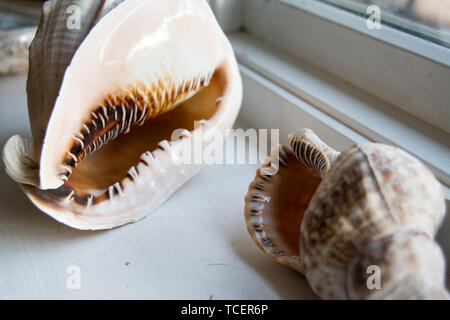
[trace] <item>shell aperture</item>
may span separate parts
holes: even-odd
[[[231,127],[238,113],[242,97],[242,84],[231,46],[216,21],[205,0],[178,0],[172,1],[150,0],[127,0],[122,1],[79,1],[82,19],[80,29],[69,30],[66,25],[67,7],[74,1],[49,1],[45,3],[40,26],[30,49],[30,65],[27,90],[32,136],[32,144],[17,136],[6,144],[3,152],[7,170],[11,177],[20,183],[26,194],[39,208],[59,221],[79,229],[103,229],[117,226],[140,219],[158,207],[180,186],[201,169],[202,165],[173,162],[171,155],[194,141],[198,134],[193,121],[201,121],[205,130],[225,130]],[[181,138],[171,141],[172,134],[175,129],[185,129],[186,134]]]

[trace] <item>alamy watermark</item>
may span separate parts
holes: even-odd
[[[76,265],[69,265],[66,270],[66,272],[68,275],[66,282],[67,289],[72,290],[80,290],[81,288],[81,270],[80,266]]]
[[[366,15],[367,13],[368,17],[366,21],[366,25],[369,30],[372,30],[377,29],[377,30],[381,29],[381,10],[379,6],[377,5],[369,5],[366,10]]]
[[[381,269],[379,266],[375,265],[369,265],[367,269],[366,273],[371,275],[367,278],[366,284],[368,289],[371,290],[377,290],[381,289]]]
[[[261,168],[262,174],[267,175],[273,175],[278,171],[279,155],[277,146],[279,142],[279,129],[258,129],[250,128],[244,131],[244,129],[230,129],[222,130],[203,127],[204,121],[194,121],[194,131],[191,133],[184,129],[178,129],[172,132],[171,141],[175,141],[185,138],[191,139],[190,143],[180,144],[180,148],[171,148],[171,160],[176,164],[195,165],[228,164],[257,164],[262,163],[267,156],[271,153],[271,165]]]
[[[73,30],[75,29],[77,30],[81,29],[81,9],[79,5],[70,5],[66,10],[67,14],[69,14],[69,17],[67,18],[66,25],[69,30]]]

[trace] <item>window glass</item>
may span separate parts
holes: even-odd
[[[450,0],[319,0],[325,2],[366,17],[366,18],[373,17],[377,9],[380,13],[380,17],[381,25],[388,25],[439,44],[450,48]]]

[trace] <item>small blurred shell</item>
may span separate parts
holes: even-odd
[[[24,28],[20,28],[11,30],[0,30],[0,75],[14,74],[21,73],[26,73],[28,69],[29,58],[28,49],[31,42],[36,32],[36,27],[28,27]]]

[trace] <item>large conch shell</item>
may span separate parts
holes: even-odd
[[[327,146],[310,129],[301,129],[289,135],[290,146],[278,145],[264,164],[263,168],[278,166],[277,174],[267,175],[258,169],[255,179],[250,185],[245,200],[245,214],[248,231],[260,249],[274,260],[291,267],[304,274],[313,290],[323,299],[448,299],[449,295],[445,287],[445,260],[441,249],[433,239],[445,215],[445,203],[442,188],[432,174],[418,159],[395,147],[373,143],[359,144],[341,153]],[[372,285],[370,277],[378,268],[380,272],[380,286]]]
[[[232,49],[205,0],[129,0],[121,1],[99,0],[57,1],[46,1],[36,36],[30,47],[30,66],[27,85],[27,91],[32,138],[12,137],[4,148],[3,156],[7,173],[18,182],[35,205],[58,221],[78,229],[100,229],[111,228],[140,219],[158,207],[181,185],[201,169],[202,165],[197,163],[181,162],[175,158],[196,141],[203,145],[209,132],[216,130],[223,133],[233,125],[241,104],[242,84]],[[212,143],[221,144],[222,140],[215,139]],[[77,25],[76,17],[82,17]]]

